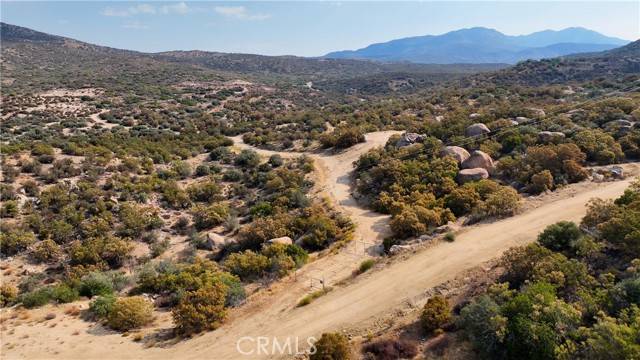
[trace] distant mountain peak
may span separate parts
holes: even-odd
[[[581,27],[572,27],[560,30],[545,30],[526,35],[520,35],[514,36],[506,35],[495,29],[484,27],[472,27],[452,31],[439,35],[428,35],[411,37],[393,40],[383,43],[373,44],[361,49],[353,51],[340,51],[327,54],[326,58],[345,58],[364,59],[389,62],[404,61],[420,63],[437,63],[441,64],[456,63],[514,63],[524,60],[560,56],[577,53],[609,50],[627,44],[629,41],[606,36],[594,31]]]

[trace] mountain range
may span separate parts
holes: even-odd
[[[453,31],[440,35],[429,35],[399,39],[381,43],[373,44],[361,49],[332,52],[324,56],[325,58],[340,59],[362,59],[386,62],[405,62],[443,64],[466,63],[505,63],[512,64],[523,60],[548,58],[580,53],[585,53],[609,50],[630,43],[626,40],[606,36],[594,31],[583,28],[575,27],[558,31],[548,30],[533,33],[528,35],[510,36],[493,29],[475,27]]]

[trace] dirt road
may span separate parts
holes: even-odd
[[[114,334],[103,334],[97,339],[94,334],[83,333],[65,339],[74,343],[73,347],[59,345],[54,338],[63,336],[64,328],[53,335],[51,329],[41,325],[16,327],[15,332],[7,341],[14,342],[25,334],[30,334],[29,345],[9,350],[7,358],[41,358],[45,357],[99,359],[108,353],[110,358],[201,359],[253,359],[271,357],[259,353],[255,343],[248,338],[266,337],[270,349],[275,337],[281,343],[289,339],[300,339],[301,348],[306,342],[306,338],[330,331],[365,323],[378,316],[391,312],[404,302],[420,297],[425,290],[453,278],[459,273],[498,256],[511,247],[533,241],[541,230],[549,224],[562,220],[579,221],[585,212],[585,204],[593,197],[612,198],[619,196],[633,179],[623,181],[586,184],[570,197],[554,199],[526,212],[505,220],[470,227],[458,235],[455,242],[439,244],[388,266],[383,270],[369,274],[347,286],[339,287],[306,307],[296,308],[295,304],[308,290],[314,279],[321,276],[329,283],[348,275],[367,254],[354,242],[337,254],[322,258],[308,265],[294,278],[288,278],[274,285],[271,291],[263,291],[240,310],[231,313],[229,321],[220,329],[174,345],[147,348]],[[352,161],[369,148],[385,142],[390,133],[369,134],[368,142],[339,155],[312,155],[317,162],[320,191],[330,195],[334,202],[358,223],[357,237],[378,243],[387,231],[387,218],[357,206],[349,193],[349,174]],[[244,339],[239,349],[251,355],[241,354],[237,346],[240,339]],[[52,355],[46,351],[53,348],[58,352]],[[274,152],[259,150],[264,156]],[[247,146],[236,142],[239,147]]]

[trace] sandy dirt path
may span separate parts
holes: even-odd
[[[323,332],[349,328],[368,323],[380,316],[391,312],[402,304],[420,298],[425,290],[454,278],[460,273],[497,257],[511,247],[531,242],[548,225],[563,220],[579,221],[585,212],[585,204],[592,198],[614,198],[620,195],[633,179],[623,181],[589,184],[569,197],[553,199],[514,217],[492,223],[477,225],[463,230],[452,244],[444,242],[414,254],[404,260],[392,263],[382,270],[367,275],[347,286],[339,287],[306,307],[296,308],[295,304],[309,289],[309,283],[314,277],[323,276],[330,282],[346,277],[367,254],[363,249],[354,249],[355,241],[337,254],[320,258],[302,269],[296,276],[287,278],[251,299],[246,306],[230,314],[229,321],[218,330],[169,346],[148,348],[112,333],[101,333],[100,340],[88,333],[65,339],[74,343],[73,347],[57,345],[52,339],[60,339],[62,333],[52,334],[50,329],[43,327],[43,335],[38,333],[38,325],[17,327],[9,342],[25,334],[31,334],[29,346],[16,347],[6,353],[8,358],[31,358],[100,359],[108,352],[110,358],[125,359],[153,358],[158,359],[256,359],[273,357],[256,353],[255,343],[247,342],[241,343],[241,350],[254,352],[249,356],[238,352],[237,341],[245,337],[261,337],[276,338],[281,342],[298,337],[303,344],[308,336],[318,336]],[[389,134],[375,133],[368,136],[368,142],[339,155],[312,155],[316,161],[319,192],[330,195],[340,209],[352,217],[358,224],[356,238],[370,238],[378,243],[387,231],[387,218],[357,206],[349,193],[349,175],[353,161],[363,152],[385,141]],[[258,150],[264,156],[272,155],[272,151]],[[53,348],[57,351],[55,355],[45,351]],[[237,142],[239,148],[247,146]]]

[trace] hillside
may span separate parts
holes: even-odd
[[[477,27],[454,31],[435,36],[431,35],[406,38],[371,45],[359,50],[334,52],[327,54],[326,58],[346,59],[364,59],[388,62],[407,61],[417,63],[435,63],[440,64],[463,63],[515,63],[523,60],[546,58],[578,53],[608,50],[626,44],[624,40],[608,37],[593,31],[581,28],[570,28],[559,31],[548,30],[520,36],[509,36],[492,29]]]
[[[620,79],[640,73],[640,39],[622,47],[607,51],[534,61],[526,61],[504,70],[481,77],[496,84],[537,86],[547,84],[560,84],[570,82],[583,82],[598,79]]]
[[[118,91],[126,88],[148,91],[149,86],[165,85],[185,81],[213,79],[220,80],[240,77],[264,83],[284,82],[298,84],[304,84],[310,81],[321,83],[324,90],[343,93],[351,88],[371,94],[371,90],[390,92],[389,81],[399,79],[415,85],[426,86],[446,80],[458,75],[498,69],[505,65],[493,64],[449,66],[410,64],[382,64],[369,61],[295,57],[291,56],[267,56],[247,54],[233,54],[199,51],[175,51],[160,53],[145,53],[117,49],[81,42],[73,39],[52,35],[13,25],[1,23],[3,85],[10,90],[23,90],[29,88],[49,89],[58,86],[77,88],[90,85]],[[383,86],[366,87],[365,80],[379,75],[383,77],[373,82],[384,82]]]

